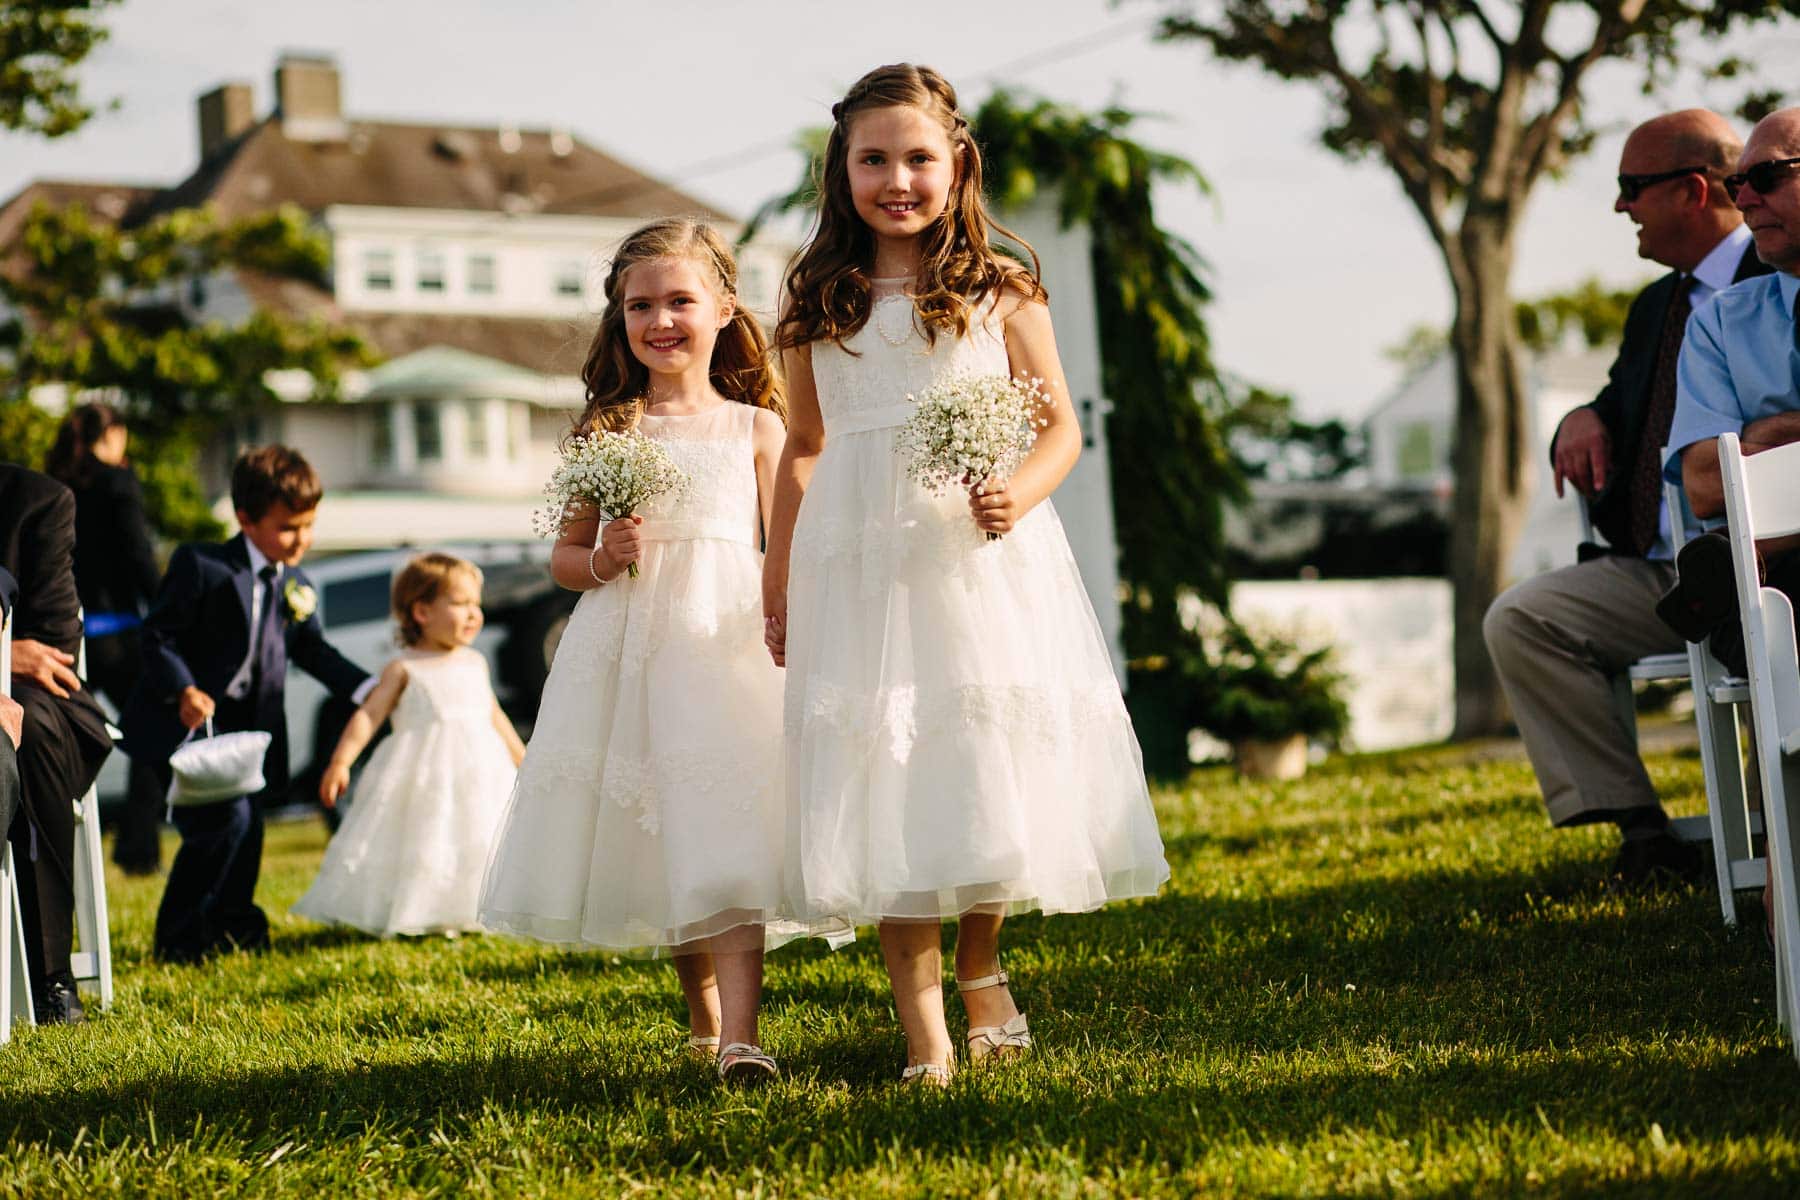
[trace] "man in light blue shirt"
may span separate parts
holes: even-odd
[[[1694,514],[1704,519],[1722,516],[1724,505],[1716,438],[1724,432],[1737,433],[1746,455],[1800,440],[1800,337],[1795,320],[1800,291],[1800,106],[1775,112],[1757,125],[1744,149],[1737,173],[1726,180],[1754,238],[1757,253],[1776,273],[1740,283],[1722,292],[1690,318],[1679,359],[1677,401],[1664,468],[1667,477],[1681,481]],[[1719,570],[1720,542],[1704,538],[1682,556],[1683,571],[1693,576],[1695,566],[1729,580],[1729,570]],[[1791,572],[1800,581],[1800,558],[1784,547],[1764,547],[1770,585],[1789,590],[1781,581]],[[1734,663],[1727,648],[1714,644],[1727,666],[1742,670],[1740,645]],[[1685,578],[1681,590],[1705,590],[1708,580]]]

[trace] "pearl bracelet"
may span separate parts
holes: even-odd
[[[606,581],[599,576],[595,567],[595,559],[602,546],[597,542],[590,551],[588,562],[589,573],[597,586],[603,586]]]

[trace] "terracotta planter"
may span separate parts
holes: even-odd
[[[1234,755],[1239,773],[1248,778],[1284,781],[1298,779],[1304,776],[1307,766],[1308,739],[1302,734],[1295,734],[1283,739],[1269,741],[1248,739],[1234,743]]]

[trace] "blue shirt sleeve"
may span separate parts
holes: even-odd
[[[1667,444],[1668,449],[1664,464],[1664,478],[1679,485],[1682,481],[1681,454],[1688,445],[1715,438],[1724,432],[1740,432],[1745,423],[1728,364],[1720,306],[1717,302],[1701,305],[1688,319],[1678,362],[1676,408]]]

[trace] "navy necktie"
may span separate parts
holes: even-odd
[[[253,653],[253,669],[256,679],[253,690],[257,690],[279,675],[285,661],[285,648],[282,637],[280,611],[280,599],[277,589],[277,566],[270,564],[264,566],[258,574],[261,604]]]

